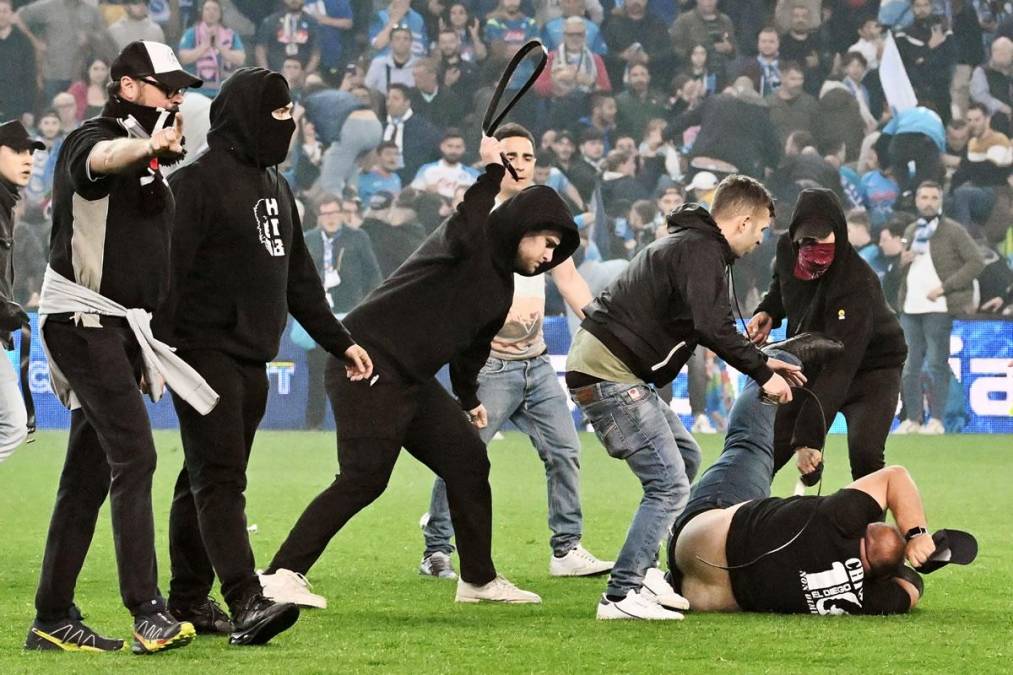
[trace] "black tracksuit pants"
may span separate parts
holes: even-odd
[[[320,347],[316,347],[306,352],[306,371],[308,375],[308,382],[307,399],[305,415],[305,428],[311,430],[318,429],[323,426],[325,418],[325,407],[327,403],[326,392],[324,384],[324,374],[326,365],[330,355],[327,351]]]
[[[170,516],[170,545],[171,577],[169,604],[174,607],[186,607],[204,600],[210,593],[216,573],[221,582],[222,594],[233,612],[249,596],[262,590],[255,572],[254,558],[248,536],[245,507],[246,470],[255,433],[266,407],[268,385],[265,363],[239,360],[222,352],[202,351],[179,352],[180,357],[197,370],[220,396],[220,401],[208,415],[202,416],[181,398],[174,396],[173,401],[180,425],[185,461],[176,483]]]
[[[372,387],[367,381],[349,382],[342,363],[331,357],[326,368],[326,386],[337,422],[339,472],[334,482],[310,503],[271,562],[269,573],[282,568],[306,574],[344,524],[384,492],[402,446],[446,481],[451,518],[456,534],[463,581],[482,586],[495,578],[496,571],[491,558],[491,492],[488,480],[489,466],[485,445],[459,405],[434,378],[420,383],[407,383],[392,375],[394,371],[376,362],[377,355],[372,351],[377,379]]]
[[[829,429],[837,412],[842,412],[847,422],[848,449],[852,476],[855,480],[885,467],[885,443],[896,412],[901,382],[901,367],[859,371],[853,379],[839,411],[825,408],[826,422]],[[774,436],[775,475],[793,456],[794,452],[791,442],[796,419],[800,405],[810,398],[805,395],[796,395],[792,403],[779,407],[775,421]]]
[[[140,348],[125,320],[103,316],[103,327],[85,328],[52,316],[44,323],[44,336],[53,361],[63,373],[82,405],[72,412],[68,448],[49,529],[36,600],[37,618],[44,623],[66,619],[74,602],[74,589],[93,537],[99,511],[108,494],[122,601],[132,614],[165,608],[158,588],[151,493],[156,454],[148,416],[138,385],[141,371]]]

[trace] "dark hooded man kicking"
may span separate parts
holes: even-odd
[[[266,594],[278,601],[300,601],[306,590],[286,581],[308,571],[343,525],[384,491],[402,446],[444,479],[462,564],[456,598],[457,602],[539,603],[540,596],[519,589],[497,573],[491,557],[491,496],[486,448],[475,428],[487,424],[487,412],[477,397],[477,374],[489,355],[492,339],[502,326],[513,301],[514,271],[528,277],[548,271],[569,257],[580,243],[576,227],[561,198],[550,188],[534,184],[492,210],[504,173],[501,142],[486,136],[479,150],[486,171],[466,193],[461,205],[392,276],[344,319],[374,360],[374,375],[367,381],[349,381],[334,358],[327,367],[326,384],[338,426],[339,476],[305,510],[262,578]],[[448,361],[456,402],[433,376]]]

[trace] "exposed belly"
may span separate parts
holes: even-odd
[[[724,509],[711,509],[693,518],[680,534],[676,546],[676,563],[683,576],[681,594],[689,600],[692,611],[741,611],[733,596],[729,572],[713,565],[727,566],[725,547],[730,524],[734,513],[741,504]],[[704,561],[714,564],[708,566]]]

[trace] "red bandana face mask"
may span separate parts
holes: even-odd
[[[793,274],[798,279],[807,281],[816,279],[823,275],[831,265],[834,259],[835,249],[835,243],[812,243],[803,245],[799,248]]]

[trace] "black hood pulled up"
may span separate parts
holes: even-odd
[[[261,151],[267,134],[275,130],[269,128],[269,119],[261,111],[265,92],[271,79],[281,80],[287,90],[287,84],[281,74],[258,67],[245,67],[234,72],[223,84],[210,109],[210,128],[206,139],[210,148],[227,150],[243,163],[262,168],[269,166],[263,159],[265,153]]]
[[[835,256],[828,272],[843,264],[850,246],[845,215],[839,200],[833,191],[823,188],[807,188],[800,193],[790,222],[788,233],[796,257],[799,249],[797,237],[801,228],[834,232],[835,237]]]
[[[667,229],[670,234],[677,234],[681,231],[691,230],[703,233],[721,243],[723,256],[726,264],[733,264],[736,259],[736,256],[708,210],[702,205],[698,203],[686,203],[673,210],[667,217]]]
[[[495,250],[495,261],[502,269],[512,271],[521,239],[527,234],[543,230],[553,230],[561,235],[561,244],[554,249],[552,261],[542,265],[532,274],[517,272],[523,276],[534,276],[545,272],[557,266],[573,254],[579,246],[580,241],[577,227],[567,207],[553,188],[541,185],[532,185],[502,203],[489,214],[488,225],[489,236]]]

